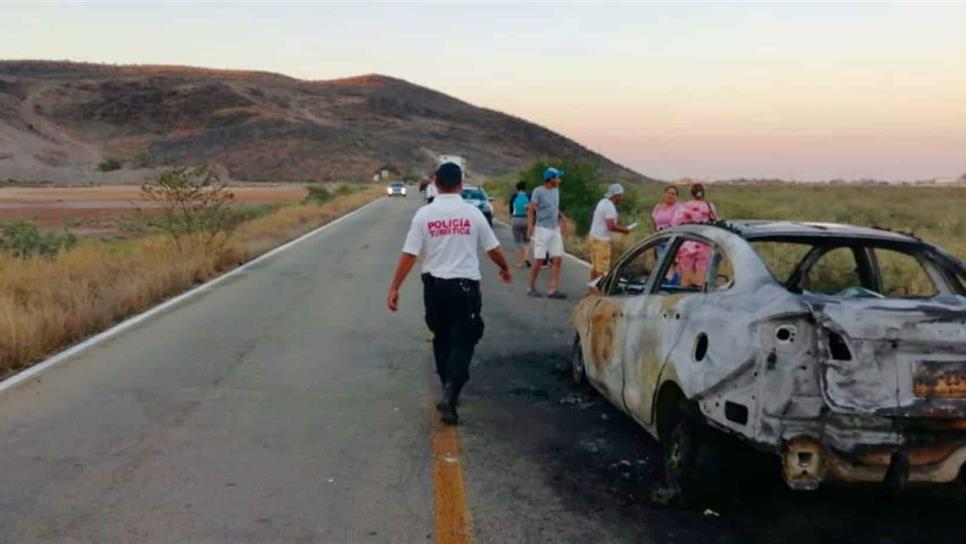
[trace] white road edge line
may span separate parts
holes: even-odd
[[[53,355],[41,362],[0,381],[0,393],[29,380],[44,371],[95,345],[115,336],[136,325],[180,303],[214,287],[223,281],[252,267],[260,262],[289,248],[351,217],[366,208],[382,201],[382,197],[377,199],[263,254],[242,265],[200,285],[163,302],[114,326]]]
[[[584,260],[569,252],[565,252],[565,256],[589,269],[592,267],[591,263]],[[503,227],[510,228],[510,225],[500,219],[494,218],[494,222],[499,224]]]

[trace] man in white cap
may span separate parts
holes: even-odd
[[[594,211],[590,232],[590,239],[592,266],[590,276],[592,281],[606,274],[611,265],[612,253],[612,233],[616,232],[624,234],[630,233],[630,228],[618,225],[618,214],[616,206],[620,203],[625,189],[619,184],[615,183],[609,186],[605,195],[597,204]]]

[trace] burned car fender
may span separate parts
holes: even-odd
[[[772,450],[780,447],[787,422],[816,420],[821,415],[824,403],[819,382],[816,353],[816,329],[808,306],[783,290],[762,285],[753,290],[723,294],[712,305],[723,310],[723,315],[709,314],[706,320],[692,314],[689,320],[692,326],[684,332],[678,346],[673,351],[661,379],[662,385],[672,379],[688,399],[696,403],[710,424],[724,431],[736,434],[759,447]]]

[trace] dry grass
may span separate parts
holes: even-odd
[[[274,213],[239,226],[222,250],[214,252],[178,250],[170,239],[159,236],[111,243],[89,242],[67,251],[52,259],[40,258],[22,260],[0,255],[0,376],[34,363],[47,355],[202,282],[206,281],[281,244],[382,196],[383,189],[378,187],[339,197],[323,204],[307,204],[284,207]]]

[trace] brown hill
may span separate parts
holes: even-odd
[[[148,177],[156,167],[178,164],[217,163],[236,180],[307,180],[370,179],[373,172],[387,164],[401,173],[422,173],[432,168],[434,156],[444,153],[466,156],[472,172],[484,175],[504,174],[539,158],[574,157],[597,163],[606,176],[624,180],[640,180],[645,178],[543,127],[503,113],[474,106],[444,94],[394,78],[374,75],[327,81],[305,81],[266,72],[226,71],[174,66],[123,66],[37,61],[0,61],[0,178],[78,181]],[[119,158],[125,169],[108,174],[97,173],[95,166],[106,158]]]

